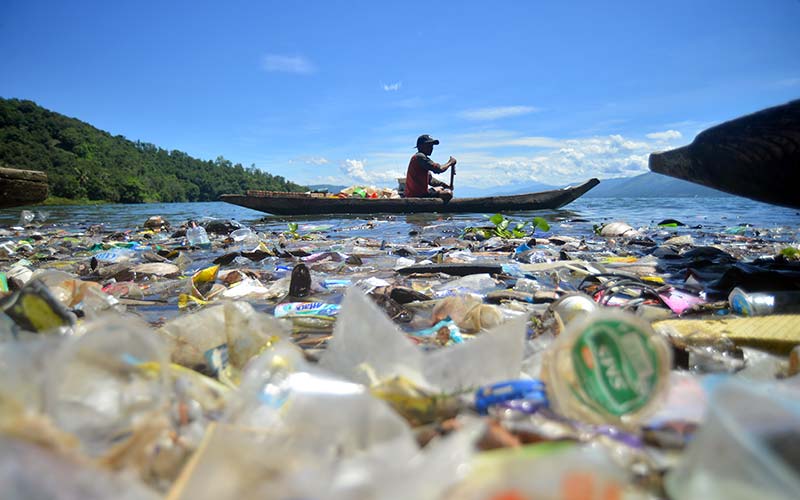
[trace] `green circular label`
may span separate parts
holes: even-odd
[[[638,410],[648,403],[656,387],[659,371],[659,359],[647,333],[640,331],[635,325],[615,319],[607,319],[594,322],[585,329],[573,346],[571,356],[579,388],[575,395],[584,403],[593,408],[618,417]]]

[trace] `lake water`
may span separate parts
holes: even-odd
[[[161,215],[175,227],[188,220],[209,217],[235,220],[261,231],[285,231],[289,222],[299,223],[301,233],[316,230],[327,230],[332,238],[365,236],[397,242],[405,241],[411,233],[433,232],[458,234],[466,226],[489,225],[487,218],[493,214],[434,214],[354,216],[275,216],[220,202],[201,203],[170,203],[123,205],[119,204],[34,207],[28,209],[46,216],[46,225],[54,224],[69,230],[79,230],[93,224],[104,224],[108,229],[125,230],[140,226],[151,215]],[[800,214],[799,210],[773,206],[738,197],[713,198],[582,198],[561,209],[505,214],[514,221],[524,221],[540,215],[551,223],[553,232],[573,236],[591,235],[594,226],[611,221],[624,221],[636,228],[650,227],[667,218],[679,220],[691,228],[704,234],[721,233],[733,227],[748,224],[771,239],[789,243],[800,241]],[[0,226],[17,225],[22,208],[0,210]]]

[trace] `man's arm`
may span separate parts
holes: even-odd
[[[433,187],[438,187],[449,188],[449,184],[446,183],[436,178],[431,175],[429,178],[429,185]]]
[[[450,156],[449,160],[443,165],[441,165],[434,163],[438,168],[438,170],[436,170],[436,173],[443,173],[449,168],[455,165],[457,161],[454,157]]]
[[[449,160],[443,165],[433,162],[430,158],[426,156],[420,155],[422,159],[422,163],[429,172],[433,172],[439,174],[445,172],[449,168],[456,164],[456,159],[451,156]]]

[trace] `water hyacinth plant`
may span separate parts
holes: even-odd
[[[490,217],[489,220],[493,225],[493,227],[468,227],[464,229],[463,236],[471,235],[483,239],[487,239],[493,237],[498,237],[506,239],[517,238],[524,238],[533,235],[537,229],[544,231],[549,231],[550,227],[547,221],[541,217],[534,217],[531,221],[515,222],[498,213]],[[530,226],[530,230],[526,229]]]

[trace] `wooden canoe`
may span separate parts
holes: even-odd
[[[800,99],[786,104],[770,108],[723,123],[700,133],[691,144],[671,151],[650,154],[649,168],[655,172],[690,181],[733,194],[777,205],[800,208],[800,108]]]
[[[387,199],[339,198],[318,197],[300,193],[255,192],[249,191],[247,195],[226,194],[221,196],[221,201],[268,213],[279,215],[363,214],[386,213],[402,214],[431,212],[446,213],[479,213],[509,211],[522,211],[560,208],[577,199],[599,183],[598,179],[592,179],[578,186],[529,194],[473,198],[455,198],[446,203],[437,198],[409,198]]]
[[[36,203],[46,200],[48,193],[48,179],[46,173],[38,171],[22,170],[6,168],[0,167],[0,208],[8,208]]]

